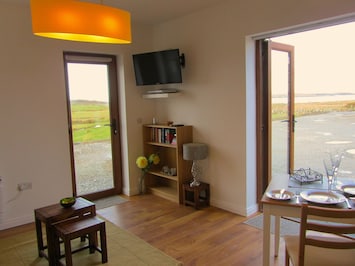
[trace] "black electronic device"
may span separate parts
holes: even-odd
[[[133,55],[133,61],[136,83],[137,86],[152,85],[167,84],[178,83],[182,83],[182,78],[181,67],[183,67],[185,63],[184,54],[180,55],[179,49],[172,49],[170,50],[166,50],[146,53],[136,54]]]

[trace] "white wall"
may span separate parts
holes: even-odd
[[[273,0],[266,1],[262,0],[238,1],[224,1],[216,8],[210,8],[160,25],[154,28],[133,25],[133,45],[108,45],[76,43],[40,38],[32,35],[29,6],[0,2],[1,59],[0,64],[0,176],[4,177],[3,196],[5,211],[2,215],[1,229],[33,221],[33,209],[56,202],[62,197],[71,194],[71,187],[63,62],[62,51],[73,51],[116,54],[121,67],[119,72],[121,119],[121,131],[123,146],[124,193],[130,195],[136,192],[139,170],[135,165],[135,158],[142,153],[141,124],[150,122],[153,116],[159,117],[160,121],[169,120],[194,126],[194,140],[209,144],[210,154],[204,164],[205,180],[211,184],[212,205],[244,215],[250,214],[256,209],[255,192],[255,139],[253,133],[254,114],[252,104],[245,101],[253,98],[252,63],[246,65],[246,50],[250,54],[253,50],[245,45],[247,36],[340,15],[355,11],[355,2],[351,0],[336,1],[330,0],[305,0],[295,1]],[[157,100],[148,100],[140,98],[140,90],[134,84],[131,53],[148,51],[152,49],[180,48],[186,57],[186,67],[183,72],[184,82],[179,88],[184,92],[182,96],[173,99]],[[26,181],[32,182],[32,189],[17,193],[16,184]]]
[[[9,3],[0,3],[0,31],[1,35],[0,50],[1,55],[0,66],[0,175],[4,180],[1,191],[2,221],[0,221],[0,229],[6,228],[33,221],[33,209],[57,202],[61,198],[72,194],[70,160],[68,137],[63,55],[63,51],[74,51],[112,54],[117,56],[119,71],[121,130],[121,134],[123,146],[123,191],[128,195],[137,193],[139,171],[134,164],[135,159],[142,151],[141,130],[141,123],[148,123],[153,115],[154,109],[154,103],[143,100],[140,96],[140,90],[135,86],[131,54],[146,49],[151,49],[152,45],[151,28],[133,25],[133,45],[125,45],[89,44],[48,39],[34,36],[31,27],[30,10],[28,5]],[[21,182],[32,182],[32,189],[19,193],[16,186]],[[143,121],[138,123],[139,117]],[[133,178],[129,179],[130,173]]]

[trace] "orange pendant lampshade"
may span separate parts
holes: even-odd
[[[126,11],[119,9],[102,5],[72,0],[31,0],[32,25],[33,33],[39,36],[67,40],[85,42],[105,43],[124,44],[131,43],[131,36],[130,13]]]

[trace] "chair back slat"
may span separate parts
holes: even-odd
[[[340,249],[355,249],[355,239],[350,237],[341,237],[342,235],[351,234],[355,234],[355,224],[349,223],[349,219],[355,220],[355,210],[327,208],[312,206],[307,205],[309,204],[303,204],[302,207],[301,223],[300,228],[299,255],[299,265],[304,266],[305,248],[307,245],[325,248]],[[325,218],[333,222],[323,222]],[[317,232],[318,234],[312,234],[312,232]]]
[[[344,241],[324,241],[324,240],[313,237],[308,237],[307,239],[306,237],[305,245],[309,245],[321,247],[325,248],[340,249],[355,249],[355,241],[352,241],[348,239],[344,239]]]
[[[350,224],[342,225],[338,223],[337,224],[333,223],[320,223],[308,222],[306,225],[306,230],[309,230],[321,232],[326,232],[336,234],[355,234],[355,226]]]

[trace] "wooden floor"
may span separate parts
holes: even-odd
[[[128,201],[124,203],[98,211],[99,214],[118,226],[134,234],[169,255],[181,261],[186,265],[228,265],[255,266],[262,265],[262,231],[242,223],[246,220],[246,218],[217,208],[211,207],[205,208],[201,210],[196,210],[192,207],[184,206],[168,201],[152,195],[137,196],[130,197]],[[284,265],[284,246],[281,242],[279,257],[275,259],[274,265]]]
[[[141,196],[127,197],[128,201],[96,212],[118,226],[134,234],[169,255],[183,262],[184,266],[201,265],[214,265],[222,266],[226,265],[255,266],[262,265],[262,231],[243,223],[247,218],[213,207],[196,210],[194,208],[177,204],[152,195],[145,195]],[[31,224],[12,229],[0,231],[0,238],[28,230],[34,230],[34,224]],[[274,266],[284,265],[284,246],[281,240],[279,256],[274,259]]]

